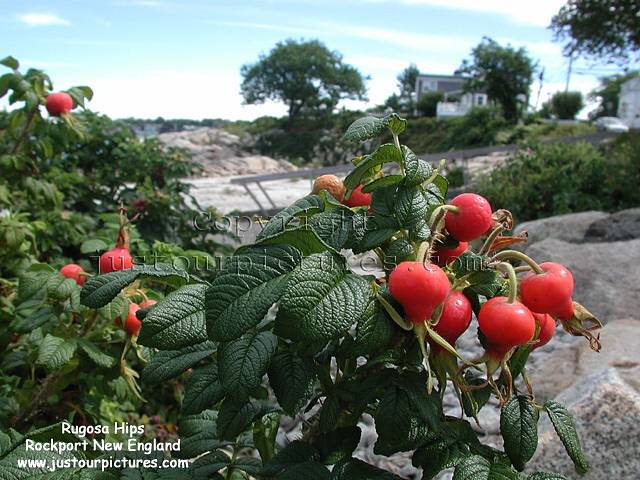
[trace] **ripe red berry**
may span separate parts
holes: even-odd
[[[51,116],[59,116],[68,113],[72,110],[73,106],[73,101],[70,95],[64,92],[58,92],[49,94],[46,98],[46,108],[48,112]]]
[[[539,265],[545,273],[539,274],[530,271],[523,277],[520,283],[520,293],[523,303],[532,311],[538,313],[547,313],[558,317],[563,320],[568,320],[573,314],[573,304],[571,298],[574,286],[572,274],[567,268],[560,264],[552,262],[546,262]]]
[[[328,174],[326,175],[321,175],[315,179],[312,190],[312,194],[319,194],[323,190],[328,191],[337,201],[342,201],[346,190],[343,181],[335,175]]]
[[[420,323],[430,318],[435,310],[445,299],[449,291],[449,281],[446,275],[437,265],[405,261],[396,266],[389,277],[389,290],[392,296],[403,306],[406,315],[413,323]]]
[[[433,327],[435,331],[452,345],[454,345],[458,338],[466,331],[470,324],[472,317],[472,309],[471,304],[465,295],[462,292],[455,290],[450,291],[443,304],[442,312],[437,324]]]
[[[131,336],[137,335],[141,327],[141,323],[136,316],[136,312],[141,308],[138,304],[132,303],[129,306],[129,312],[126,320],[124,326],[125,331]]]
[[[536,349],[545,345],[551,340],[555,333],[556,325],[555,320],[551,316],[547,314],[543,314],[533,313],[536,323],[540,329],[536,342],[533,344],[532,349]]]
[[[500,358],[514,347],[529,342],[535,333],[535,320],[533,314],[526,306],[519,302],[508,303],[507,297],[494,297],[483,304],[478,315],[479,326],[488,343],[488,353]]]
[[[443,267],[454,261],[456,259],[464,252],[468,249],[468,242],[460,241],[457,247],[450,249],[439,247],[435,247],[435,253],[434,260],[439,266]]]
[[[157,301],[152,299],[147,299],[140,304],[140,308],[147,308],[157,303]]]
[[[491,207],[488,201],[483,197],[479,195],[471,193],[464,193],[455,197],[449,204],[458,207],[459,211],[457,212],[448,211],[445,216],[445,226],[448,232],[458,241],[472,241],[486,233],[493,224]]]
[[[64,277],[72,279],[81,287],[85,282],[85,277],[83,268],[79,265],[72,263],[65,265],[60,269],[60,272]]]
[[[119,248],[117,247],[100,255],[99,264],[99,272],[102,274],[120,270],[130,269],[133,265],[133,260],[127,248]]]
[[[345,199],[341,202],[345,205],[351,208],[359,207],[364,206],[370,206],[371,202],[371,194],[362,192],[363,185],[358,185],[353,191],[348,199]]]

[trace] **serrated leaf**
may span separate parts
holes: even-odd
[[[193,464],[193,468],[196,478],[210,478],[210,476],[216,473],[230,464],[232,459],[223,451],[217,450],[218,451],[211,452],[197,459]]]
[[[364,185],[361,191],[364,193],[370,193],[380,188],[396,185],[403,181],[405,177],[402,175],[385,175],[374,180]]]
[[[276,480],[330,480],[330,472],[325,466],[317,462],[308,462],[295,465],[287,469],[276,477]]]
[[[416,254],[413,244],[408,239],[403,237],[392,242],[387,249],[385,253],[385,269],[390,270],[403,261],[405,261]]]
[[[384,228],[373,230],[366,232],[358,244],[352,247],[353,252],[357,254],[366,252],[380,246],[391,238],[399,230],[396,228]]]
[[[339,337],[345,333],[354,322],[361,318],[372,295],[371,287],[365,279],[348,271],[343,257],[326,252],[305,258],[298,269],[291,274],[287,288],[280,301],[276,322],[275,333],[281,336],[313,342],[324,341]]]
[[[386,471],[378,468],[361,460],[356,458],[353,458],[347,461],[339,463],[332,469],[331,480],[401,480],[401,478]]]
[[[186,383],[184,396],[180,412],[184,415],[196,414],[216,404],[223,399],[224,393],[222,386],[219,380],[217,363],[214,362],[194,370]]]
[[[284,231],[289,223],[298,216],[307,215],[311,215],[323,211],[325,207],[325,201],[318,195],[307,195],[273,216],[258,235],[257,240],[259,241]]]
[[[138,343],[145,346],[165,350],[173,350],[203,342],[207,340],[205,312],[205,293],[207,286],[203,284],[192,284],[183,287],[171,293],[151,309],[144,317],[138,339]]]
[[[367,116],[355,120],[348,128],[344,136],[345,140],[356,141],[361,141],[376,137],[385,132],[388,123],[385,119],[371,116]]]
[[[565,407],[554,401],[550,400],[544,403],[544,408],[548,414],[551,421],[557,434],[574,464],[576,471],[580,474],[585,474],[589,468],[581,448],[580,442],[573,419]]]
[[[417,155],[406,146],[402,146],[403,153],[404,157],[405,173],[404,185],[408,188],[418,186],[430,178],[433,173],[433,169],[428,162],[416,156]]]
[[[181,440],[181,447],[179,451],[174,453],[177,458],[183,458],[192,459],[206,452],[215,450],[230,443],[226,441],[220,440],[217,430],[217,426],[218,412],[211,410],[206,410],[196,415],[190,415],[181,417],[179,423],[179,429]]]
[[[514,396],[501,407],[500,428],[504,443],[505,450],[515,468],[520,471],[524,470],[525,465],[533,456],[536,450],[538,442],[537,425],[539,417],[539,413],[537,409],[527,397],[523,396]]]
[[[279,245],[287,245],[295,248],[301,252],[304,256],[327,251],[335,251],[335,249],[323,240],[316,232],[307,225],[305,225],[295,228],[291,228],[267,238],[263,238],[251,248],[256,248],[260,246]],[[240,249],[237,253],[241,253],[244,249]]]
[[[103,352],[93,343],[84,339],[79,339],[79,346],[96,365],[106,368],[110,368],[114,366],[116,362],[115,358]]]
[[[468,448],[463,443],[459,442],[454,438],[442,436],[430,435],[429,440],[414,452],[412,460],[413,465],[423,469],[423,476],[424,480],[430,480],[440,473],[442,470],[454,467],[469,454]]]
[[[267,413],[274,410],[254,400],[244,402],[240,399],[233,396],[227,396],[223,402],[218,415],[217,426],[217,432],[220,438],[227,440],[233,440],[248,428],[254,420]]]
[[[295,465],[311,461],[318,461],[320,458],[320,453],[316,448],[309,444],[299,440],[295,440],[288,444],[281,450],[269,461],[263,466],[262,475],[271,477],[278,474],[287,468]]]
[[[411,188],[405,188],[399,187],[395,199],[395,211],[396,217],[399,223],[404,226],[410,228],[426,220],[429,206],[425,197],[421,189],[417,187]]]
[[[88,307],[97,309],[106,305],[116,297],[120,291],[137,279],[142,278],[150,278],[160,281],[166,282],[174,286],[180,286],[188,282],[189,276],[187,272],[176,268],[170,264],[156,264],[154,265],[134,265],[131,269],[112,272],[88,278],[81,291],[81,300],[82,304]]]
[[[196,345],[172,351],[160,351],[156,353],[145,367],[142,373],[142,380],[147,383],[154,384],[168,380],[179,375],[216,351],[216,347],[213,342],[207,341]]]
[[[50,272],[44,271],[36,271],[38,272],[26,273],[20,276],[19,279],[17,301],[20,303],[36,298],[44,297],[46,284],[50,274]]]
[[[309,219],[307,226],[313,230],[321,240],[338,251],[345,246],[348,240],[353,226],[353,220],[354,212],[347,208],[334,208],[327,211],[315,215]]]
[[[57,272],[49,273],[46,284],[47,294],[50,298],[58,300],[65,300],[69,298],[78,287],[75,280],[67,278]]]
[[[394,144],[383,144],[374,151],[371,155],[367,155],[357,166],[354,170],[350,172],[344,180],[344,184],[347,191],[351,191],[361,184],[371,175],[375,168],[386,163],[394,162],[398,164],[402,164],[402,154]]]
[[[84,254],[93,253],[105,250],[108,248],[108,244],[104,240],[98,239],[90,239],[83,242],[80,247],[80,251]]]
[[[321,433],[326,433],[335,428],[337,424],[340,412],[340,402],[338,396],[333,393],[327,395],[322,405],[319,418],[319,427]]]
[[[454,472],[453,480],[520,480],[519,474],[505,464],[497,463],[492,463],[488,460],[478,455],[472,455],[465,458],[458,463]]]
[[[396,135],[400,135],[406,128],[407,123],[406,119],[399,117],[396,113],[391,113],[384,117],[384,121],[386,122],[388,128]]]
[[[535,472],[528,476],[526,480],[568,480],[565,476],[555,473],[543,472]]]
[[[14,327],[15,332],[20,333],[27,333],[43,325],[51,319],[57,317],[52,307],[48,305],[45,305],[17,322]]]
[[[221,384],[227,393],[232,393],[240,398],[247,398],[250,391],[258,387],[261,383],[261,379],[268,369],[269,363],[277,347],[277,338],[270,331],[259,332],[250,332],[235,340],[220,345],[218,349],[218,370]]]
[[[42,341],[39,347],[36,363],[47,367],[52,370],[58,369],[68,363],[74,355],[77,347],[77,342],[73,339],[66,340],[62,338],[47,334]]]
[[[312,361],[298,357],[293,352],[283,351],[275,355],[268,370],[269,382],[274,391],[279,404],[286,413],[292,416],[300,410],[308,400],[312,393],[312,389],[316,379],[316,376]]]
[[[322,462],[329,466],[352,457],[352,454],[358,446],[361,436],[361,429],[357,426],[347,426],[338,428],[318,436],[314,440],[313,445],[319,450]]]
[[[210,339],[217,341],[227,341],[235,339],[260,322],[274,303],[280,298],[286,287],[290,272],[300,263],[301,255],[299,250],[289,245],[275,245],[260,247],[251,247],[243,249],[229,260],[206,291],[206,309],[207,331]]]
[[[394,333],[394,326],[392,321],[374,298],[372,298],[367,307],[357,326],[353,355],[368,355],[377,351],[388,345],[392,338]]]

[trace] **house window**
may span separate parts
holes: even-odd
[[[483,95],[478,95],[476,98],[476,103],[478,106],[482,106],[484,104],[484,100],[485,100]]]

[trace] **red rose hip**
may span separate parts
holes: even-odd
[[[125,331],[132,337],[137,335],[141,327],[141,322],[136,316],[136,312],[141,308],[138,304],[132,303],[129,306],[129,312],[126,320],[124,326]]]
[[[455,197],[450,204],[458,208],[458,212],[448,211],[445,216],[445,226],[447,231],[458,241],[471,241],[477,239],[488,231],[491,227],[493,223],[492,216],[492,209],[488,201],[483,197],[479,195],[471,193],[464,193]]]
[[[49,94],[46,98],[46,108],[48,112],[52,116],[60,116],[63,114],[69,113],[73,108],[73,101],[70,95],[64,92],[58,92]]]
[[[362,192],[363,185],[358,185],[353,191],[348,199],[345,199],[341,202],[345,205],[351,208],[359,207],[364,206],[370,206],[371,202],[371,194],[365,193]]]
[[[436,325],[432,328],[450,344],[454,345],[458,338],[466,331],[470,324],[472,317],[472,309],[471,304],[465,295],[462,292],[455,290],[450,291],[443,304],[442,313]]]
[[[560,264],[552,262],[546,262],[539,265],[545,273],[538,274],[534,272],[528,272],[522,279],[520,283],[520,295],[523,303],[532,311],[536,313],[547,313],[558,317],[563,320],[568,320],[573,314],[573,304],[571,298],[574,286],[572,274],[567,268]]]
[[[463,253],[468,249],[468,242],[460,241],[457,247],[450,249],[439,247],[435,247],[435,259],[437,264],[442,267],[446,266],[454,261]]]
[[[133,260],[128,250],[129,249],[117,247],[101,255],[99,261],[99,272],[102,274],[120,270],[130,269],[133,265]]]
[[[531,340],[535,332],[535,320],[533,314],[526,306],[519,302],[508,303],[508,297],[494,297],[483,304],[478,315],[479,326],[488,343],[487,351],[495,356],[501,357],[514,347],[525,344]]]
[[[60,269],[60,273],[67,278],[74,280],[81,287],[85,282],[85,272],[81,266],[73,263],[65,265]]]
[[[555,333],[556,325],[555,320],[551,316],[547,314],[543,314],[533,313],[536,323],[540,329],[538,335],[537,341],[533,344],[532,349],[536,349],[545,345],[551,340]]]
[[[418,262],[412,262],[406,261],[396,266],[389,277],[389,290],[392,296],[402,305],[406,315],[412,323],[420,323],[430,318],[435,310],[445,299],[449,291],[449,281],[446,275],[437,265]]]

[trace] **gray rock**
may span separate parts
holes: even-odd
[[[618,212],[594,222],[589,227],[585,233],[585,241],[590,242],[601,242],[622,241],[640,238],[640,208],[635,208]]]
[[[571,270],[575,281],[574,299],[583,305],[605,323],[610,320],[629,317],[640,312],[640,290],[637,283],[640,276],[640,239],[618,242],[573,244],[553,238],[547,238],[528,247],[527,254],[539,262],[552,261],[562,263]]]
[[[611,322],[601,330],[601,339],[602,348],[600,352],[595,352],[591,350],[586,340],[580,339],[570,344],[563,344],[550,352],[539,350],[533,352],[527,369],[537,396],[541,399],[553,398],[563,390],[580,381],[586,376],[610,368],[616,368],[620,376],[636,389],[640,391],[640,351],[637,347],[640,343],[640,321],[633,319],[625,319]],[[555,338],[549,345],[557,343]]]
[[[528,240],[525,249],[538,242],[548,238],[554,238],[572,243],[579,243],[583,242],[586,233],[594,222],[608,218],[609,214],[598,211],[588,211],[579,213],[562,215],[531,221],[517,225],[513,233],[517,234],[527,230],[528,234]]]
[[[613,479],[635,479],[640,478],[640,397],[637,391],[626,383],[615,369],[608,369],[585,378],[579,383],[561,393],[556,400],[565,406],[573,416],[590,469],[586,475],[579,477],[546,415],[541,420],[539,426],[539,444],[536,454],[527,469],[531,471],[542,470],[558,472],[572,479],[596,480]]]

